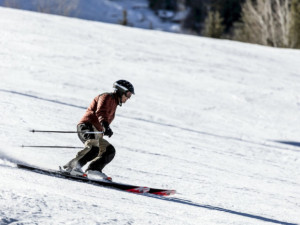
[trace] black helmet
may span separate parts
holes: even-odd
[[[134,92],[134,88],[132,84],[128,81],[124,80],[120,80],[116,81],[113,85],[113,87],[117,93],[121,96],[127,92],[129,91],[130,92],[133,94],[135,94]]]

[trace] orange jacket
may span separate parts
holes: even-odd
[[[79,123],[90,123],[99,131],[103,131],[102,121],[106,121],[110,124],[113,120],[115,116],[116,109],[119,103],[119,101],[118,96],[114,93],[104,93],[94,98],[84,115],[81,119]]]

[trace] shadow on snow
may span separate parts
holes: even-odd
[[[293,146],[300,147],[300,142],[290,141],[276,140],[275,141],[275,142],[283,144],[292,145]]]
[[[188,205],[188,206],[192,206],[201,208],[209,210],[218,211],[232,214],[236,215],[250,218],[255,219],[262,221],[267,222],[278,224],[289,225],[298,225],[295,223],[291,223],[277,220],[261,216],[257,215],[250,214],[237,211],[209,205],[205,205],[197,203],[195,203],[191,201],[173,197],[169,197],[157,196],[150,194],[144,194],[145,196],[153,198],[171,202]]]

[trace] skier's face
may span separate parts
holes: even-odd
[[[124,103],[131,97],[132,93],[130,92],[126,92],[126,93],[122,95],[122,103]]]

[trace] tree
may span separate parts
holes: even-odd
[[[239,20],[241,16],[241,5],[246,1],[244,0],[211,0],[211,9],[215,11],[219,11],[220,13],[221,18],[223,18],[223,22],[222,23],[225,27],[225,31],[226,33],[230,32],[230,31],[233,26],[233,24]]]
[[[156,11],[157,10],[162,9],[167,10],[171,10],[175,11],[177,8],[177,0],[148,0],[149,2],[149,7],[152,9]]]
[[[182,25],[184,29],[185,29],[196,32],[197,34],[201,34],[204,27],[204,21],[207,15],[208,10],[207,9],[209,5],[209,0],[188,0],[186,1],[186,5],[189,9],[189,12]]]
[[[205,26],[203,34],[205,36],[215,38],[221,38],[222,35],[224,30],[224,26],[222,25],[223,21],[223,20],[221,17],[219,12],[217,11],[209,11],[208,15],[205,21]]]
[[[290,18],[290,0],[259,0],[255,1],[251,0],[246,0],[242,7],[242,24],[239,24],[239,28],[236,28],[235,39],[247,42],[278,47],[289,47]]]
[[[289,41],[290,47],[295,48],[300,48],[300,0],[292,0],[291,7],[291,23]]]
[[[185,6],[189,9],[189,13],[185,20],[184,19],[183,28],[189,29],[195,31],[199,34],[203,32],[205,20],[207,17],[210,11],[219,12],[220,16],[223,20],[221,25],[224,25],[224,32],[229,33],[234,23],[240,19],[241,15],[241,4],[246,0],[185,0]]]

